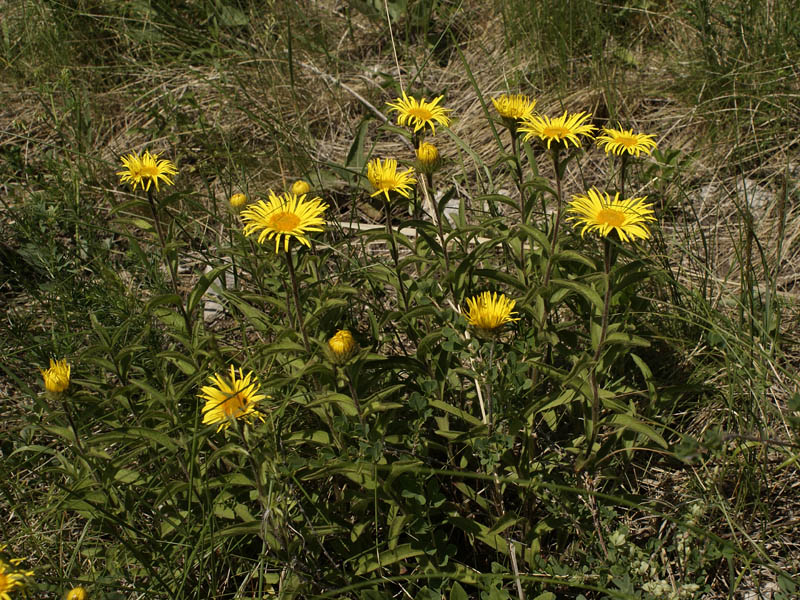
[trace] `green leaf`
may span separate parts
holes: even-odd
[[[592,288],[584,284],[572,281],[561,279],[551,279],[551,286],[567,288],[581,295],[597,308],[598,312],[602,314],[603,308],[603,301],[599,294]]]
[[[615,414],[610,419],[610,423],[620,426],[622,428],[631,430],[644,435],[661,446],[662,448],[667,449],[669,444],[650,426],[627,414]]]
[[[604,345],[614,345],[631,346],[648,347],[650,346],[650,342],[642,338],[626,332],[615,332],[607,335]]]
[[[444,411],[455,416],[457,416],[468,423],[474,426],[478,426],[483,425],[483,422],[479,419],[468,413],[443,401],[432,399],[429,401],[429,405]]]
[[[518,290],[522,292],[527,292],[527,287],[520,280],[504,272],[494,269],[476,269],[475,274],[480,277],[493,280],[498,281]]]
[[[345,166],[357,172],[362,171],[366,161],[366,155],[364,151],[369,125],[372,120],[372,117],[364,117],[357,126],[353,141],[348,151]]]
[[[381,552],[378,558],[372,554],[362,557],[357,563],[355,575],[363,575],[376,570],[381,567],[384,567],[424,554],[424,550],[414,548],[408,543],[399,545],[393,550]]]
[[[94,446],[107,446],[114,443],[123,442],[141,442],[143,439],[151,441],[158,445],[163,446],[168,452],[175,452],[180,448],[172,438],[158,431],[150,429],[137,427],[119,429],[111,432],[98,434],[91,437],[87,442]]]
[[[157,358],[166,360],[177,367],[182,372],[186,375],[190,376],[197,372],[197,366],[192,360],[192,359],[176,351],[168,351],[157,354]]]
[[[202,299],[207,290],[218,277],[228,269],[230,265],[226,264],[214,268],[210,271],[201,275],[197,283],[191,291],[187,304],[187,312],[191,315]]]
[[[449,600],[470,600],[467,594],[463,588],[458,582],[454,582],[451,588],[449,596]]]
[[[224,537],[237,536],[256,536],[260,534],[262,530],[262,520],[247,522],[248,523],[239,524],[217,531],[215,535]]]
[[[545,233],[539,229],[526,224],[521,224],[519,227],[527,236],[535,240],[540,247],[549,253],[551,242]]]
[[[324,445],[330,445],[332,441],[329,432],[318,430],[302,430],[294,432],[285,438],[285,442],[297,442],[301,441]]]

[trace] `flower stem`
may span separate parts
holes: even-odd
[[[290,251],[285,253],[284,252],[292,285],[293,296],[298,324],[303,340],[306,351],[310,353],[310,344],[306,333],[299,295],[297,279]]]
[[[612,258],[612,248],[611,243],[606,236],[604,239],[604,263],[605,289],[601,322],[601,330],[597,347],[594,354],[592,362],[592,368],[590,376],[590,386],[592,390],[592,404],[591,431],[587,446],[587,458],[591,455],[593,446],[597,436],[597,432],[600,415],[599,384],[598,386],[596,364],[600,358],[607,333],[611,293],[611,279],[610,274]]]
[[[433,193],[433,173],[425,173],[425,179],[428,193],[433,205],[445,263],[445,267],[448,274],[450,273],[449,253],[448,252],[447,243],[443,228],[443,216],[440,212],[438,204]]]
[[[487,365],[486,392],[487,405],[488,409],[487,413],[488,421],[488,433],[490,437],[494,430],[494,423],[492,391],[493,359],[496,341],[492,338],[489,354],[489,359]]]
[[[358,396],[357,392],[352,382],[349,371],[346,367],[343,367],[344,376],[345,376],[349,390],[355,406],[362,429],[365,423],[364,418],[363,412]],[[366,430],[365,433],[366,436]]]
[[[552,272],[553,264],[553,259],[557,245],[561,218],[562,214],[562,201],[563,197],[562,184],[562,174],[559,166],[558,153],[558,149],[553,149],[552,154],[554,164],[556,180],[556,185],[557,207],[555,220],[552,235],[551,246],[547,261],[546,270],[543,282],[543,286],[548,286]]]
[[[526,224],[525,196],[523,186],[524,181],[519,152],[518,137],[515,130],[511,128],[510,132],[511,136],[512,152],[515,166],[516,176],[516,184],[518,189],[519,195],[520,220],[522,224]],[[523,235],[520,235],[520,268],[522,273],[523,283],[527,285],[527,279],[525,253],[525,239]]]
[[[73,419],[68,405],[66,400],[62,394],[61,400],[62,406],[68,421],[72,429],[75,439],[78,450],[83,454],[83,448],[79,437],[77,428]]]
[[[163,258],[169,271],[174,292],[180,299],[179,307],[184,320],[187,336],[191,336],[191,325],[189,316],[184,305],[183,298],[180,293],[177,278],[177,259],[174,264],[169,258],[167,251],[167,247],[165,235],[158,217],[156,205],[152,190],[148,189],[147,194],[149,205],[161,248]]]
[[[621,156],[620,177],[620,182],[619,186],[620,190],[620,197],[623,201],[625,199],[626,169],[628,162],[628,154],[624,152]]]
[[[399,254],[393,230],[391,226],[391,214],[389,202],[384,197],[384,204],[386,215],[386,232],[390,242],[390,250],[395,265],[395,269],[398,280],[400,294],[403,300],[404,308],[406,312],[409,310],[409,306],[407,294],[402,277],[402,273],[399,264]]]

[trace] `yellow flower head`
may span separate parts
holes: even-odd
[[[16,568],[23,559],[15,558],[7,562],[0,557],[0,600],[11,600],[10,592],[16,589],[24,588],[25,584],[25,579],[33,575],[33,571],[28,571],[20,570]],[[6,546],[0,546],[0,553],[2,553]]]
[[[367,176],[375,191],[371,196],[375,196],[381,193],[385,194],[387,202],[390,201],[389,191],[394,191],[409,199],[411,191],[411,185],[416,183],[413,167],[401,172],[397,172],[397,161],[393,159],[386,159],[383,165],[380,159],[371,159],[367,165]]]
[[[65,596],[65,600],[86,600],[87,596],[87,591],[82,587],[78,586],[69,590]]]
[[[439,96],[430,102],[426,102],[425,97],[420,101],[408,96],[403,91],[402,98],[397,98],[394,103],[388,103],[390,110],[398,112],[398,124],[402,126],[414,127],[414,133],[426,126],[430,127],[433,134],[435,134],[435,122],[445,126],[449,126],[451,120],[446,114],[452,110],[438,106],[438,103],[442,100],[443,96]]]
[[[266,239],[275,239],[277,254],[279,251],[281,239],[284,238],[284,250],[288,252],[290,239],[294,238],[309,248],[311,245],[306,232],[321,232],[325,223],[322,215],[328,206],[318,197],[306,202],[306,195],[297,196],[292,193],[284,193],[279,197],[270,190],[268,203],[261,200],[251,205],[241,213],[241,218],[246,224],[243,230],[244,236],[248,236],[260,231],[257,242],[262,243]]]
[[[511,95],[502,94],[499,98],[492,98],[492,102],[499,115],[505,120],[514,121],[519,121],[533,117],[533,113],[536,103],[536,99],[532,100],[527,96],[521,94]]]
[[[247,203],[247,198],[245,194],[241,193],[236,193],[231,196],[229,201],[231,206],[234,210],[239,210],[243,208]]]
[[[71,367],[64,359],[56,361],[50,358],[50,367],[45,370],[40,370],[42,374],[47,391],[55,393],[60,393],[66,391],[70,382],[70,377]]]
[[[170,177],[178,172],[174,164],[166,159],[158,160],[158,154],[151,154],[147,150],[142,154],[134,153],[121,157],[124,169],[116,174],[120,176],[120,183],[130,183],[134,191],[139,184],[144,190],[149,190],[151,183],[155,185],[156,191],[159,191],[159,179],[169,185],[174,185]]]
[[[509,322],[520,320],[511,316],[518,313],[512,311],[516,301],[507,299],[504,294],[491,293],[487,291],[473,298],[467,298],[468,311],[467,316],[469,324],[486,333],[490,333]]]
[[[299,196],[306,194],[311,190],[310,185],[306,181],[302,180],[296,180],[291,187],[291,192],[296,195]]]
[[[347,330],[339,330],[335,335],[328,340],[328,345],[335,359],[339,362],[344,362],[352,356],[357,349],[357,344],[351,333]]]
[[[646,197],[630,198],[621,201],[617,192],[612,200],[608,193],[603,193],[591,188],[585,195],[573,195],[573,200],[568,204],[567,213],[571,215],[566,220],[575,220],[577,226],[582,225],[581,236],[596,229],[601,236],[607,236],[610,232],[615,231],[621,240],[626,242],[638,239],[647,239],[651,236],[646,222],[655,220],[651,204],[645,204]]]
[[[569,115],[566,111],[563,116],[551,119],[546,116],[533,116],[525,120],[518,130],[526,134],[525,140],[537,138],[546,143],[548,150],[553,142],[568,147],[570,141],[577,147],[581,147],[581,139],[577,136],[582,135],[591,137],[594,126],[585,122],[591,118],[590,114],[581,112]]]
[[[439,152],[436,146],[427,142],[422,142],[417,149],[416,152],[417,159],[420,170],[425,173],[433,173],[438,167],[440,163],[440,157]]]
[[[603,135],[596,138],[597,143],[604,145],[605,154],[612,153],[619,156],[625,153],[639,157],[640,153],[643,152],[649,155],[657,146],[653,135],[638,133],[634,134],[632,129],[628,130],[603,128]]]
[[[256,404],[269,396],[257,394],[258,388],[258,381],[252,371],[243,377],[241,369],[236,370],[231,364],[229,378],[224,375],[216,374],[209,377],[211,385],[202,387],[199,397],[206,401],[202,409],[204,424],[220,424],[217,431],[227,428],[235,418],[249,420],[254,417],[263,421],[263,417],[256,410]]]

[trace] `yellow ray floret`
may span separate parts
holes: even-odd
[[[263,243],[265,239],[275,239],[276,254],[279,252],[281,239],[284,239],[284,250],[288,252],[290,239],[295,239],[308,247],[311,245],[306,232],[321,232],[325,223],[322,215],[328,207],[319,196],[306,202],[306,195],[298,196],[290,192],[277,196],[270,190],[268,203],[261,200],[251,205],[241,213],[241,217],[245,224],[243,231],[245,237],[260,232],[257,242]]]
[[[158,154],[151,154],[146,149],[143,154],[132,153],[120,158],[125,168],[117,173],[120,177],[120,183],[129,183],[134,191],[138,185],[146,190],[150,189],[151,184],[155,185],[156,191],[159,191],[159,179],[169,185],[174,185],[170,177],[178,172],[174,164],[166,159],[158,160]]]
[[[502,94],[499,98],[492,98],[492,102],[499,115],[504,119],[521,120],[532,118],[534,109],[536,104],[536,99],[532,100],[527,96],[521,94],[511,95]]]
[[[585,122],[592,118],[590,114],[584,112],[569,114],[565,111],[563,116],[552,119],[546,116],[533,116],[525,120],[519,128],[520,132],[526,133],[525,140],[537,138],[550,148],[553,142],[568,147],[570,141],[577,147],[581,147],[581,140],[579,136],[591,136],[595,126]]]
[[[47,391],[55,393],[65,392],[69,385],[70,381],[71,366],[64,359],[56,361],[50,358],[50,368],[41,371]]]
[[[637,133],[633,133],[633,130],[603,128],[603,135],[596,137],[596,142],[604,147],[605,152],[620,155],[624,153],[638,157],[642,151],[648,155],[658,146],[654,140],[654,135]]]
[[[411,187],[416,181],[413,168],[409,168],[402,172],[397,172],[397,161],[393,159],[386,159],[383,164],[380,159],[371,159],[367,165],[367,176],[375,191],[371,196],[375,196],[384,192],[387,202],[390,201],[389,191],[394,191],[403,196],[409,199],[411,191]]]
[[[17,558],[6,561],[0,558],[0,600],[12,600],[10,594],[14,590],[24,588],[26,578],[33,576],[33,571],[29,571],[21,570],[17,568],[22,559]],[[0,546],[0,553],[4,552],[6,545]]]
[[[582,226],[581,235],[595,230],[604,237],[615,231],[620,239],[625,242],[632,241],[636,239],[647,239],[651,236],[647,223],[656,219],[653,215],[652,204],[645,204],[646,197],[629,198],[624,200],[619,200],[619,193],[612,199],[608,193],[603,193],[591,188],[585,195],[573,195],[573,199],[568,205],[567,211],[569,215],[566,219],[576,221],[576,226]]]
[[[240,419],[249,420],[253,418],[257,418],[263,421],[263,417],[256,409],[256,405],[268,396],[258,393],[258,381],[251,370],[245,377],[240,369],[236,370],[231,364],[229,378],[224,375],[216,374],[209,377],[209,381],[212,385],[202,387],[198,397],[206,401],[202,409],[204,424],[219,424],[217,431],[229,427],[234,419]]]
[[[423,99],[419,101],[403,92],[401,98],[397,98],[394,103],[388,103],[390,110],[398,113],[398,124],[402,126],[414,127],[415,133],[426,126],[430,127],[433,134],[435,134],[435,123],[449,127],[450,119],[446,114],[452,110],[437,106],[444,96],[439,96],[430,102]]]
[[[468,307],[467,316],[469,324],[484,332],[492,332],[509,322],[520,320],[512,316],[517,312],[511,312],[515,305],[515,300],[509,300],[502,294],[492,293],[487,291],[473,298],[467,298],[466,302]]]

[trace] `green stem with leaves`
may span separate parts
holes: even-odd
[[[310,352],[310,346],[305,327],[299,295],[299,289],[296,274],[293,263],[292,257],[290,252],[284,253],[292,285],[292,293],[294,301],[296,314],[298,323],[298,327],[302,336],[304,345],[306,352]]]
[[[591,454],[596,438],[600,415],[599,385],[597,379],[597,363],[601,356],[607,333],[611,294],[611,279],[612,245],[606,236],[604,240],[604,272],[605,288],[601,321],[601,329],[596,349],[593,356],[590,377],[590,385],[592,392],[592,404],[591,431],[587,445],[587,459]]]

